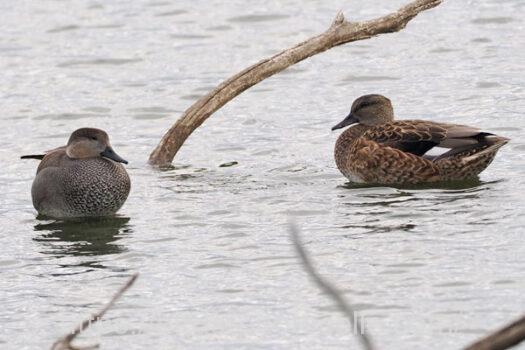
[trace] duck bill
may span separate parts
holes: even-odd
[[[352,125],[359,122],[357,118],[351,113],[348,116],[339,123],[333,127],[332,126],[332,131],[343,128],[347,126]]]
[[[128,161],[127,161],[119,156],[120,155],[116,154],[112,148],[108,146],[100,155],[104,157],[112,160],[116,162],[125,163],[123,164],[128,164]]]

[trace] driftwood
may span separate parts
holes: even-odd
[[[114,304],[122,295],[126,290],[130,288],[138,277],[138,273],[136,273],[121,287],[103,309],[94,314],[89,318],[84,320],[81,324],[68,334],[59,339],[52,345],[51,350],[89,350],[98,348],[98,345],[94,345],[85,347],[77,347],[72,345],[72,341],[84,330],[94,323],[100,320],[103,316]]]
[[[421,12],[439,5],[442,0],[416,0],[388,15],[364,22],[350,22],[345,19],[342,13],[338,14],[329,28],[321,34],[300,43],[269,58],[263,60],[247,68],[223,82],[209,93],[196,101],[193,105],[189,107],[163,137],[158,145],[150,155],[149,164],[156,166],[165,166],[171,164],[176,154],[185,141],[206,119],[232,99],[257,83],[307,58],[342,44],[370,38],[379,34],[397,32],[404,28],[409,21]]]
[[[302,245],[299,233],[297,229],[294,225],[290,225],[290,232],[293,244],[305,270],[318,287],[332,298],[338,307],[350,322],[355,331],[358,326],[358,330],[363,330],[350,303],[344,297],[329,281],[322,277],[316,269],[308,253]],[[501,329],[477,341],[463,350],[503,350],[508,349],[517,345],[525,340],[525,314],[524,316]],[[359,331],[353,333],[357,335],[364,349],[369,350],[373,349],[370,337],[371,336]]]

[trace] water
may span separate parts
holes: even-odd
[[[525,258],[523,197],[525,80],[523,0],[447,1],[436,9],[419,16],[401,32],[343,46],[317,56],[255,86],[220,110],[193,134],[177,156],[174,169],[159,171],[147,166],[147,157],[167,128],[199,96],[244,67],[326,29],[339,8],[352,20],[371,18],[397,8],[405,1],[273,1],[267,2],[221,1],[45,1],[0,1],[3,18],[0,24],[0,83],[2,107],[0,147],[0,243],[4,249],[0,258],[0,348],[5,349],[47,349],[54,341],[100,307],[133,272],[141,272],[139,280],[102,322],[85,333],[79,344],[100,343],[104,349],[340,349],[358,346],[345,319],[307,278],[291,247],[286,224],[291,215],[301,228],[304,241],[322,273],[337,284],[354,303],[379,348],[459,348],[525,312]],[[433,188],[354,187],[345,183],[331,156],[337,134],[329,129],[346,115],[354,97],[371,92],[389,95],[400,118],[421,118],[476,125],[513,139],[475,183]],[[36,219],[29,193],[37,162],[18,160],[18,156],[64,145],[71,130],[85,126],[101,127],[109,132],[115,150],[128,160],[133,190],[116,219],[70,223]]]

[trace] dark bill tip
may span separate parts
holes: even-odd
[[[334,126],[333,126],[331,130],[333,131],[359,122],[358,119],[353,116],[351,112],[346,118],[339,123]]]
[[[128,161],[127,161],[114,152],[114,150],[110,147],[106,147],[106,148],[100,155],[104,157],[120,163],[128,164]]]

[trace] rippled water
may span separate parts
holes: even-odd
[[[174,169],[159,172],[147,166],[147,157],[164,132],[194,100],[243,67],[324,30],[340,8],[353,20],[371,18],[397,8],[404,1],[229,1],[33,1],[1,2],[0,83],[2,107],[0,147],[0,243],[3,247],[0,262],[0,347],[4,349],[47,349],[54,340],[99,308],[134,271],[142,273],[138,281],[104,320],[85,333],[82,343],[100,342],[104,349],[341,349],[357,345],[345,319],[306,277],[291,247],[287,229],[287,218],[295,215],[306,245],[321,270],[355,303],[376,343],[382,348],[458,348],[525,312],[525,258],[523,196],[525,162],[523,134],[525,102],[524,2],[519,0],[449,1],[415,19],[403,32],[343,46],[315,57],[257,85],[220,110],[192,135],[177,157]],[[346,114],[354,97],[373,92],[389,95],[400,118],[420,118],[477,125],[513,139],[477,182],[442,188],[365,188],[348,185],[335,167],[331,153],[337,134],[328,130]],[[116,151],[128,160],[133,189],[118,218],[68,223],[37,219],[30,198],[30,187],[37,164],[17,157],[64,144],[71,131],[84,125],[107,129]]]

